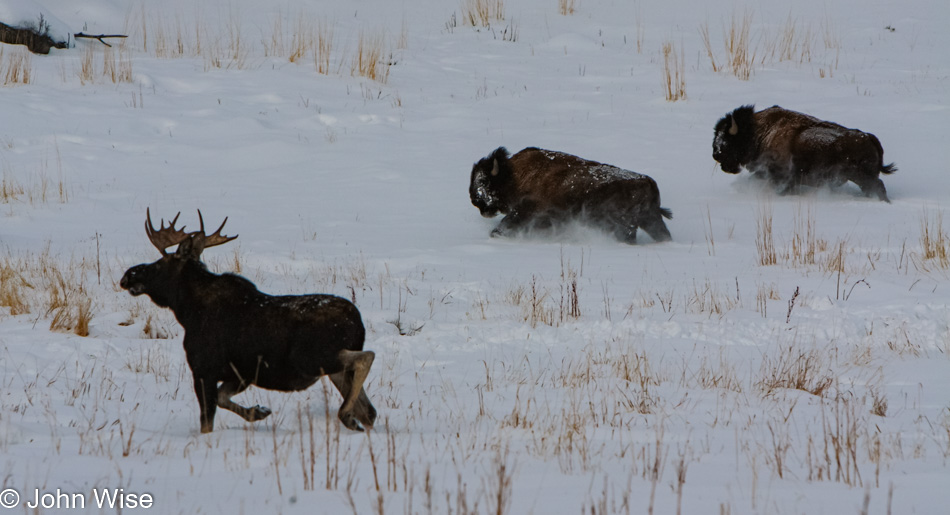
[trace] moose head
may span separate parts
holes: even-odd
[[[191,269],[205,270],[205,266],[200,260],[200,256],[204,249],[229,242],[238,236],[224,236],[220,234],[227,221],[227,217],[216,232],[206,236],[201,212],[198,210],[200,230],[192,232],[185,232],[185,226],[175,229],[180,212],[172,219],[167,228],[162,218],[158,231],[154,228],[148,208],[145,230],[151,243],[161,252],[162,257],[153,263],[136,265],[127,270],[120,281],[120,286],[134,296],[146,294],[159,306],[169,307],[174,300],[181,277]],[[170,254],[165,250],[178,244],[177,250]]]

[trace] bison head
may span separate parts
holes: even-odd
[[[473,205],[478,208],[482,216],[489,218],[507,212],[507,190],[512,179],[512,175],[508,161],[509,155],[505,147],[499,147],[493,153],[474,164],[471,174],[470,185],[470,199]]]
[[[719,120],[715,127],[713,145],[713,157],[720,165],[722,171],[729,173],[736,174],[740,172],[740,167],[751,161],[754,156],[755,148],[755,140],[754,106],[746,105],[736,109]]]

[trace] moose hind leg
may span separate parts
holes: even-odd
[[[360,388],[355,405],[353,409],[353,414],[357,420],[365,426],[371,427],[374,425],[377,415],[376,410],[371,403],[366,393],[364,388]],[[345,372],[339,372],[328,376],[345,400],[348,396],[351,389],[352,374]]]
[[[272,413],[270,409],[259,405],[254,406],[249,408],[239,405],[231,400],[231,397],[244,391],[248,386],[235,381],[222,382],[218,390],[216,403],[218,407],[234,412],[249,422],[251,422],[264,419]]]
[[[363,385],[376,355],[371,351],[357,351],[343,350],[338,354],[338,358],[343,365],[343,371],[329,376],[340,391],[344,399],[337,415],[346,428],[357,431],[363,431],[360,422],[372,424],[375,419],[375,410],[366,397],[365,404],[361,398],[361,394],[365,397]]]

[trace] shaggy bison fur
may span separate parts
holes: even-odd
[[[754,112],[754,106],[746,105],[736,109],[719,120],[715,127],[713,146],[713,156],[724,172],[738,174],[742,166],[757,176],[769,180],[780,194],[794,193],[803,186],[818,187],[826,185],[836,187],[850,181],[856,184],[866,196],[874,196],[889,203],[884,184],[878,174],[890,174],[898,170],[894,164],[883,165],[883,148],[877,136],[776,106]]]
[[[672,218],[671,211],[660,206],[660,194],[655,181],[648,176],[561,152],[528,147],[511,156],[504,147],[500,147],[473,165],[470,183],[470,199],[484,217],[492,217],[500,213],[506,215],[492,232],[491,236],[509,236],[521,230],[532,228],[550,229],[560,223],[574,220],[602,229],[625,243],[635,244],[637,228],[643,229],[655,241],[668,241],[672,237],[663,220]]]

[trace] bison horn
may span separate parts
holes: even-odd
[[[493,162],[493,167],[491,171],[491,175],[493,176],[497,176],[499,172],[499,168],[497,159],[496,158]]]
[[[729,132],[730,135],[735,136],[738,132],[738,127],[736,123],[734,116],[731,120],[732,123],[730,128],[728,132]]]

